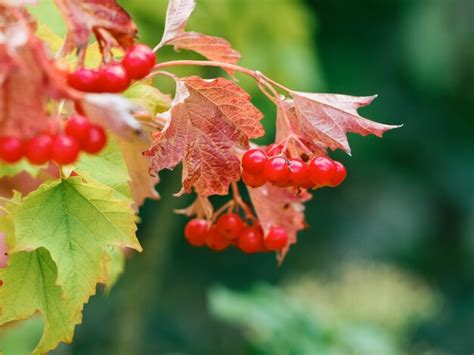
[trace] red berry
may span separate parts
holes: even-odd
[[[4,160],[6,162],[10,163],[14,163],[18,161],[23,157],[24,151],[24,147],[23,143],[19,138],[11,137],[2,137],[0,140],[0,160]]]
[[[265,248],[269,250],[276,251],[283,249],[287,244],[289,239],[288,234],[284,228],[279,226],[272,226],[269,232],[264,241]]]
[[[91,124],[87,118],[81,115],[76,115],[70,117],[67,121],[65,127],[65,132],[66,134],[75,138],[80,142],[84,142],[88,137]]]
[[[250,149],[243,155],[242,160],[242,166],[244,170],[251,174],[260,174],[263,170],[265,166],[267,159],[267,155],[263,150],[259,149]]]
[[[344,165],[341,163],[337,161],[333,161],[336,166],[336,171],[334,176],[331,182],[330,186],[332,187],[336,187],[340,185],[345,179],[347,174],[347,171]]]
[[[117,63],[113,63],[105,66],[100,69],[99,74],[99,86],[102,92],[118,93],[122,92],[128,88],[130,84],[130,79],[125,68],[121,64]]]
[[[156,62],[156,55],[151,48],[146,45],[142,44],[136,44],[131,47],[130,47],[128,51],[138,52],[142,53],[146,55],[148,59],[148,61],[154,65]]]
[[[255,226],[253,227],[247,227],[240,233],[237,244],[239,249],[246,253],[253,253],[260,252],[265,250],[263,238],[263,232],[260,226],[257,227]]]
[[[228,213],[223,215],[217,220],[216,227],[217,231],[225,238],[229,240],[233,240],[237,238],[245,226],[245,225],[240,216],[234,213]]]
[[[286,184],[290,175],[290,168],[289,170],[287,159],[283,157],[279,156],[273,156],[268,159],[265,165],[264,171],[266,178],[270,183],[282,185]]]
[[[209,248],[214,250],[216,251],[220,251],[226,249],[231,243],[231,241],[223,237],[218,231],[216,226],[213,226],[207,231],[206,236],[206,244]]]
[[[244,170],[243,172],[242,170],[242,179],[245,184],[250,187],[255,188],[262,186],[267,182],[266,177],[264,173],[257,174],[255,175],[251,174]]]
[[[290,171],[289,181],[292,186],[299,187],[305,187],[308,183],[309,178],[309,174],[308,169],[306,165],[302,160],[298,159],[289,159],[288,163]]]
[[[26,148],[25,155],[29,162],[37,165],[41,165],[47,162],[51,159],[52,155],[52,148],[54,139],[49,135],[43,134],[33,138],[27,143]]]
[[[54,140],[52,147],[52,159],[56,162],[61,165],[65,165],[70,164],[76,161],[78,157],[80,150],[79,144],[75,138],[67,135],[58,135]]]
[[[190,244],[194,246],[202,246],[206,244],[206,236],[208,229],[208,222],[203,219],[192,219],[187,223],[184,231],[185,237]]]
[[[328,186],[331,184],[332,180],[335,175],[336,171],[336,166],[333,160],[328,157],[324,156],[320,156],[311,160],[309,163],[308,168],[311,178],[315,185],[320,186]]]
[[[266,152],[269,158],[270,157],[275,156],[281,154],[283,150],[283,146],[275,143],[273,143],[266,147]]]
[[[68,84],[72,87],[78,90],[86,92],[99,92],[99,74],[96,70],[83,68],[78,68],[73,72],[68,74],[67,79]]]
[[[311,189],[315,187],[315,185],[311,178],[311,177],[308,169],[307,172],[304,182],[301,183],[299,187],[307,189]]]
[[[122,60],[122,64],[125,68],[128,74],[131,79],[141,79],[149,74],[154,65],[156,61],[155,56],[153,52],[149,47],[142,45],[137,45],[129,49]]]
[[[88,131],[87,136],[85,140],[81,141],[81,146],[84,151],[90,154],[95,154],[101,151],[105,146],[107,142],[107,136],[103,128],[97,125],[91,125]]]

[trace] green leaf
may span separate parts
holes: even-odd
[[[0,330],[0,352],[4,355],[23,355],[31,354],[36,347],[44,331],[44,319],[39,315],[38,315],[23,321],[17,322],[16,321],[12,327],[6,327],[6,329]]]
[[[131,101],[136,104],[149,115],[153,117],[158,113],[165,112],[170,108],[171,100],[169,95],[164,94],[158,89],[150,85],[142,83],[137,83],[133,85],[123,93],[123,96],[127,98]]]
[[[0,324],[5,324],[13,321],[27,319],[33,316],[37,311],[43,315],[45,321],[43,335],[33,354],[43,354],[55,348],[59,342],[71,342],[75,325],[81,322],[81,313],[77,303],[71,302],[63,297],[61,288],[56,285],[57,269],[47,250],[41,248],[30,253],[22,252],[11,256],[9,266],[5,269],[0,269],[0,280],[4,281],[0,291],[0,305],[1,309]]]
[[[108,247],[108,253],[110,257],[110,260],[107,266],[108,281],[105,290],[107,294],[110,293],[111,290],[124,270],[125,262],[125,255],[123,250],[116,248]]]
[[[127,200],[131,203],[131,193],[129,184],[130,178],[123,155],[116,143],[113,137],[109,137],[109,142],[104,150],[99,155],[89,155],[83,154],[80,159],[76,164],[76,172],[88,181],[99,182],[113,188],[114,192],[114,197]]]
[[[126,247],[141,251],[141,247],[135,235],[135,215],[127,202],[113,197],[113,189],[102,184],[83,181],[79,176],[66,179],[53,181],[43,184],[37,190],[26,197],[21,204],[9,209],[10,215],[15,228],[14,246],[9,250],[12,254],[24,251],[31,251],[42,247],[47,249],[57,266],[58,274],[56,284],[62,287],[65,299],[74,304],[84,304],[95,292],[97,283],[107,283],[106,268],[110,258],[107,251],[110,246],[119,247]]]
[[[41,167],[30,165],[26,160],[22,160],[15,164],[5,163],[0,161],[0,178],[7,176],[14,176],[24,171],[31,175],[31,176],[36,177],[40,171]]]

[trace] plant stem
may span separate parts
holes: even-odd
[[[153,67],[157,70],[170,67],[181,66],[203,66],[220,67],[227,70],[240,72],[245,74],[253,78],[258,82],[265,82],[270,83],[275,86],[286,92],[290,92],[291,90],[283,85],[269,78],[260,72],[256,71],[240,66],[233,64],[216,61],[198,60],[174,60],[176,61],[171,61],[159,63]]]

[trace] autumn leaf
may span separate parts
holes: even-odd
[[[6,32],[11,34],[6,45],[8,51],[6,55],[12,58],[14,64],[5,72],[0,69],[0,110],[0,132],[5,135],[27,138],[48,130],[50,123],[46,109],[46,104],[51,98],[56,99],[62,98],[71,99],[78,99],[81,95],[65,85],[64,76],[58,69],[45,47],[44,43],[34,36],[30,24],[32,19],[21,11],[14,11],[16,23],[6,22]],[[13,10],[6,10],[7,13]]]
[[[159,195],[154,187],[159,183],[159,176],[151,175],[149,171],[150,162],[150,158],[142,154],[151,146],[151,140],[146,136],[143,138],[136,137],[129,139],[125,139],[117,138],[117,144],[123,153],[124,158],[130,178],[130,185],[133,201],[134,201],[133,206],[136,210],[142,205],[147,198],[154,199],[158,199]]]
[[[294,108],[297,119],[293,121],[294,130],[303,138],[324,150],[328,148],[334,150],[339,148],[350,154],[350,149],[347,137],[348,132],[356,133],[364,136],[370,134],[381,137],[385,131],[396,128],[401,126],[383,124],[368,120],[362,117],[357,113],[357,109],[369,105],[377,96],[361,97],[333,94],[322,94],[291,91],[294,102]],[[289,109],[291,114],[292,107],[290,105]]]
[[[189,18],[195,6],[195,0],[170,0],[167,11],[165,28],[163,36],[157,48],[161,48],[165,45],[173,45],[176,50],[182,49],[194,51],[200,54],[210,60],[233,64],[237,63],[241,58],[240,53],[232,48],[229,42],[221,38],[207,35],[196,32],[186,32],[185,29]],[[233,70],[225,69],[232,75]]]
[[[124,99],[121,95],[111,94],[87,94],[82,97],[81,105],[83,110],[87,117],[92,121],[102,125],[116,134],[124,138],[130,138],[133,134],[138,135],[142,134],[141,125],[132,114],[137,108],[137,106],[128,100]]]
[[[185,28],[190,16],[195,8],[196,2],[195,0],[170,0],[168,6],[167,10],[165,27],[164,31],[163,36],[158,47],[161,47],[185,32]]]
[[[279,226],[284,227],[287,232],[289,237],[289,241],[286,247],[281,251],[276,254],[278,259],[281,263],[289,249],[290,245],[296,243],[296,237],[298,232],[305,228],[304,207],[303,203],[311,199],[311,194],[305,190],[298,193],[296,190],[289,188],[282,188],[269,184],[256,188],[248,188],[249,194],[258,219],[266,236],[272,226]]]
[[[223,195],[227,193],[230,182],[240,179],[240,162],[233,149],[238,146],[247,147],[249,138],[255,138],[264,135],[264,130],[260,122],[263,114],[250,102],[250,96],[233,82],[222,78],[207,81],[195,76],[177,80],[177,93],[174,104],[170,112],[171,118],[167,127],[156,136],[154,144],[145,154],[152,157],[151,168],[158,172],[164,168],[173,169],[182,159],[183,163],[183,187],[181,193],[190,193],[193,187],[198,194],[204,197],[215,194]]]
[[[137,31],[137,29],[129,14],[114,0],[54,0],[66,21],[68,29],[68,33],[66,39],[63,50],[65,54],[76,48],[81,52],[87,47],[91,34],[94,33],[101,48],[108,50],[116,44],[126,48],[133,44]]]
[[[240,53],[232,48],[231,44],[227,41],[218,37],[210,36],[195,32],[185,32],[167,43],[173,45],[176,50],[181,49],[191,50],[200,54],[210,60],[234,64],[238,62],[241,58]]]
[[[0,6],[12,6],[18,7],[28,5],[32,5],[37,3],[37,0],[0,0]]]
[[[194,202],[189,206],[185,208],[175,210],[175,213],[183,215],[190,217],[202,218],[206,218],[207,220],[211,220],[213,212],[213,207],[209,199],[198,195]]]

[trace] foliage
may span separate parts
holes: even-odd
[[[263,284],[256,285],[246,292],[237,292],[221,287],[212,289],[209,294],[209,303],[211,312],[215,317],[240,328],[255,354],[360,354],[364,353],[377,354],[401,354],[407,351],[407,345],[404,341],[405,335],[416,323],[433,317],[438,312],[438,299],[428,287],[418,280],[407,274],[387,265],[352,262],[339,268],[340,273],[329,280],[322,280],[309,275],[286,284],[282,290]],[[392,312],[395,305],[397,312]]]
[[[188,215],[202,215],[197,206],[205,206],[207,220],[210,225],[226,210],[240,213],[255,226],[261,225],[266,237],[271,227],[281,226],[289,237],[283,248],[277,250],[278,261],[282,262],[290,246],[296,242],[296,233],[305,227],[303,203],[311,197],[306,188],[281,184],[270,184],[248,191],[254,210],[241,197],[236,183],[241,177],[240,158],[251,145],[250,140],[264,136],[262,113],[252,104],[250,95],[235,83],[235,74],[239,72],[253,79],[260,90],[276,107],[276,142],[281,148],[281,156],[302,159],[305,163],[336,149],[351,153],[346,133],[371,134],[381,137],[384,132],[399,126],[380,124],[359,116],[357,109],[370,103],[373,98],[294,91],[259,72],[237,65],[241,55],[224,39],[184,30],[195,5],[195,0],[169,1],[163,36],[154,52],[167,45],[196,52],[209,60],[161,61],[146,78],[141,77],[122,95],[111,93],[100,83],[89,92],[73,85],[69,78],[85,66],[100,65],[97,74],[100,80],[113,61],[125,53],[125,59],[135,48],[136,27],[131,17],[115,0],[97,1],[71,1],[55,0],[68,29],[60,48],[58,37],[43,25],[37,33],[35,21],[21,3],[0,2],[2,28],[0,60],[1,110],[0,122],[1,136],[29,142],[43,132],[62,133],[72,114],[85,114],[90,121],[105,127],[110,137],[108,146],[98,155],[84,155],[64,167],[57,158],[37,169],[23,162],[7,167],[0,166],[0,176],[7,187],[2,200],[2,236],[6,235],[9,260],[7,267],[0,270],[0,325],[24,320],[40,312],[44,322],[43,334],[33,353],[44,353],[55,348],[59,342],[71,342],[75,326],[81,322],[83,305],[94,295],[98,284],[106,284],[109,290],[123,268],[123,249],[143,250],[135,235],[138,209],[146,198],[159,198],[154,186],[159,182],[157,173],[182,164],[182,188],[178,195],[195,192],[198,200],[187,211]],[[164,69],[178,66],[208,66],[222,68],[233,80],[218,78],[209,80],[194,76],[180,78]],[[177,85],[173,100],[151,85],[150,78],[160,76],[172,78]],[[227,195],[232,187],[232,199],[214,212],[208,196]],[[91,34],[98,42],[89,46]],[[12,188],[8,182],[10,177],[15,179]]]

